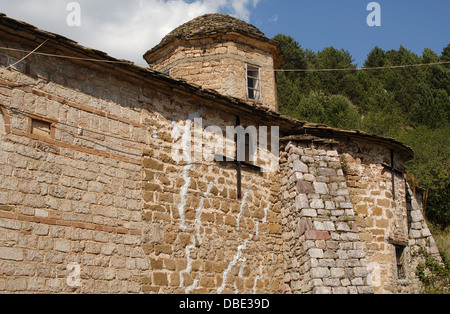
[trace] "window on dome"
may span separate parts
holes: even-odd
[[[260,68],[255,66],[249,65],[247,65],[247,79],[248,97],[250,100],[259,101],[261,100],[261,94],[260,73]]]

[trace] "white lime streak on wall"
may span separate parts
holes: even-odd
[[[223,276],[222,285],[218,290],[218,294],[222,294],[223,290],[225,289],[227,278],[231,272],[233,268],[237,263],[241,257],[243,250],[245,250],[250,240],[252,240],[253,236],[251,234],[249,238],[245,240],[244,244],[243,244],[239,246],[236,254],[233,259],[223,273]]]
[[[191,238],[191,244],[187,246],[186,245],[185,254],[187,261],[187,265],[186,269],[180,272],[180,288],[185,288],[184,284],[184,274],[190,274],[190,273],[192,270],[192,263],[193,261],[191,257],[190,258],[191,250],[192,249],[194,249],[196,244],[195,238],[193,235]],[[193,287],[196,283],[194,281]],[[188,293],[186,289],[185,289],[186,293]],[[189,289],[192,290],[193,288]]]
[[[181,188],[180,197],[180,201],[177,207],[179,213],[180,219],[180,224],[182,229],[186,231],[185,211],[185,207],[187,202],[187,198],[188,190],[191,184],[191,178],[189,173],[193,166],[192,163],[192,157],[191,132],[192,128],[193,120],[200,117],[204,110],[201,110],[189,115],[188,120],[185,121],[184,129],[181,135],[181,148],[183,152],[181,157],[179,154],[179,149],[172,149],[172,156],[176,162],[184,161],[186,164],[183,168],[182,175],[185,182]],[[180,131],[178,126],[173,122],[172,138],[178,139],[180,136]],[[178,145],[174,145],[175,148]]]
[[[239,230],[240,226],[240,220],[244,210],[247,203],[247,199],[250,192],[252,188],[252,185],[249,185],[249,187],[247,191],[244,194],[241,205],[239,215],[238,213],[237,220],[237,230]]]
[[[200,200],[199,205],[196,211],[196,219],[195,223],[196,227],[196,232],[198,244],[201,245],[203,241],[200,233],[201,223],[201,216],[204,205],[204,200],[209,197],[209,196],[214,185],[217,184],[218,180],[217,177],[215,180],[209,183],[207,190]]]

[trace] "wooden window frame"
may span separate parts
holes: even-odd
[[[55,139],[56,130],[56,126],[55,126],[57,122],[56,120],[45,117],[38,115],[32,114],[28,114],[28,132],[32,137],[36,137],[36,139],[46,138],[50,138]],[[43,122],[44,123],[49,124],[50,128],[50,132],[49,132],[48,136],[42,135],[33,134],[33,121]]]
[[[409,283],[408,267],[407,258],[408,244],[403,242],[397,241],[390,241],[394,248],[394,273],[394,277],[399,285],[408,285]]]
[[[246,64],[246,76],[247,98],[250,100],[257,102],[261,102],[262,97],[261,78],[261,68],[250,64]],[[257,87],[250,87],[249,84],[249,79],[255,80],[257,84],[253,84]],[[248,71],[252,71],[257,72],[257,77],[255,76],[250,76]],[[250,91],[253,91],[253,97],[251,97]]]

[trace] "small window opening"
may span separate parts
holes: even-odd
[[[50,137],[51,135],[51,128],[52,124],[49,122],[44,121],[35,119],[31,119],[31,132],[29,133],[39,136]]]
[[[247,74],[248,94],[248,98],[252,100],[259,101],[260,101],[261,97],[261,93],[260,74],[260,69],[257,67],[249,65],[247,65]]]
[[[406,246],[402,246],[396,245],[395,248],[396,261],[397,275],[397,279],[399,280],[403,280],[407,279],[406,273],[405,260],[405,250]]]

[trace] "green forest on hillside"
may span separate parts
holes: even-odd
[[[385,51],[377,46],[369,53],[364,64],[364,68],[386,68],[358,70],[350,53],[346,50],[329,47],[317,52],[302,48],[294,38],[280,34],[273,38],[281,45],[285,61],[283,69],[348,69],[348,71],[310,71],[278,72],[277,77],[280,113],[305,121],[326,124],[330,126],[345,129],[357,129],[373,134],[395,138],[413,148],[415,152],[415,159],[407,163],[408,177],[412,183],[425,189],[428,193],[426,204],[426,215],[428,220],[444,229],[450,225],[449,193],[450,119],[450,63],[436,64],[450,61],[450,43],[439,54],[428,48],[424,49],[421,57],[401,46],[398,50]],[[426,64],[426,66],[415,66],[392,68],[394,66],[413,65]]]

